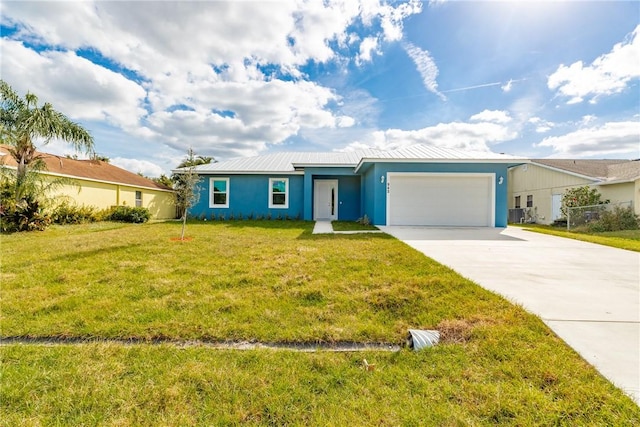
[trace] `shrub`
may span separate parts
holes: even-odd
[[[597,189],[590,188],[589,186],[581,186],[583,187],[571,188],[566,190],[562,197],[561,207],[560,209],[564,218],[568,218],[569,214],[569,209],[577,207],[590,206],[609,203],[609,200],[601,201],[601,195]]]
[[[41,200],[46,200],[43,195],[41,181],[38,174],[34,173],[27,174],[21,183],[17,183],[15,173],[6,169],[4,166],[0,165],[0,231],[7,232],[43,230],[51,223],[51,219],[44,209],[44,204]]]
[[[33,195],[29,194],[20,200],[16,201],[10,197],[6,197],[4,193],[0,207],[0,230],[4,232],[29,231],[41,231],[51,224],[51,217],[45,212],[40,203]]]
[[[366,214],[361,218],[359,218],[356,222],[362,225],[367,226],[371,225],[371,224],[370,220]]]
[[[623,208],[617,205],[612,211],[605,211],[600,214],[599,219],[590,223],[588,227],[589,231],[594,232],[603,232],[625,230],[632,230],[640,228],[640,218],[634,214],[633,209],[630,207]]]
[[[80,206],[64,201],[56,206],[53,210],[51,216],[52,222],[59,224],[78,224],[98,221],[100,219],[97,211],[95,207],[82,205]]]
[[[119,206],[112,208],[106,219],[113,221],[135,223],[142,223],[146,222],[150,219],[151,215],[147,208],[139,207]]]

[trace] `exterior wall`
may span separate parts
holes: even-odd
[[[361,177],[353,173],[353,168],[349,167],[320,168],[316,167],[314,168],[305,168],[304,189],[304,213],[303,218],[306,220],[313,220],[313,202],[314,198],[313,189],[313,182],[317,179],[334,179],[338,181],[338,219],[354,221],[362,216],[361,205]]]
[[[170,219],[175,218],[175,197],[173,192],[156,190],[140,187],[132,187],[127,185],[101,182],[78,179],[69,179],[73,184],[66,184],[55,189],[50,196],[58,198],[64,197],[78,205],[92,206],[100,210],[120,205],[135,206],[135,191],[142,191],[142,206],[148,208],[153,219]]]
[[[380,197],[378,189],[379,186],[386,188],[386,178],[384,183],[380,183],[375,164],[362,172],[361,183],[361,196],[362,216],[366,215],[372,224],[384,224],[382,217],[383,217],[385,213],[380,211],[380,203],[377,203],[376,197]]]
[[[636,179],[634,183],[634,193],[633,191],[634,197],[634,210],[637,215],[640,215],[640,179]]]
[[[142,194],[143,207],[149,209],[153,219],[172,219],[176,218],[176,214],[175,197],[174,193],[165,191],[156,191],[149,189],[141,188]]]
[[[347,176],[338,178],[339,184],[339,201],[338,220],[355,221],[362,217],[361,203],[360,184],[361,178],[358,176]]]
[[[508,179],[507,164],[498,163],[395,163],[378,162],[368,168],[365,173],[365,199],[365,212],[372,219],[372,223],[379,225],[385,225],[387,221],[386,215],[387,177],[388,172],[426,172],[449,173],[486,173],[495,174],[495,227],[503,227],[507,226],[507,183]],[[500,184],[500,177],[504,178]],[[372,212],[371,216],[368,212]]]
[[[634,188],[633,192],[634,198],[634,210],[637,215],[640,215],[640,179],[636,179],[634,183]]]
[[[67,184],[53,191],[56,197],[66,197],[78,205],[94,206],[99,209],[104,209],[118,204],[117,197],[118,194],[116,186],[107,183],[73,180],[77,185],[73,185]]]
[[[338,220],[356,220],[362,216],[360,205],[361,195],[360,177],[353,173],[353,168],[307,168],[304,175],[261,174],[257,175],[231,175],[227,174],[211,175],[202,175],[203,180],[200,184],[200,195],[198,203],[190,209],[190,216],[210,218],[223,216],[227,219],[231,217],[237,218],[241,215],[244,219],[250,216],[254,218],[260,216],[265,218],[269,215],[273,218],[297,218],[307,220],[313,220],[313,184],[315,179],[332,179],[338,181]],[[285,209],[269,208],[269,178],[289,178],[289,207]],[[211,178],[229,178],[229,186],[228,190],[229,208],[214,208],[210,207]]]
[[[640,214],[640,178],[634,182],[623,183],[598,186],[596,187],[601,194],[603,200],[608,200],[612,203],[627,202],[631,201],[631,205],[636,214]]]
[[[537,216],[536,222],[543,224],[548,224],[552,223],[552,195],[563,194],[567,189],[591,184],[595,181],[581,177],[532,164],[526,164],[513,167],[509,169],[508,178],[509,185],[508,206],[509,210],[515,208],[515,198],[520,195],[521,201],[520,208],[526,208],[527,196],[533,196],[533,213]]]
[[[262,175],[237,175],[221,174],[219,175],[202,175],[202,180],[199,186],[200,190],[198,203],[189,210],[189,216],[210,218],[223,216],[226,220],[232,216],[238,218],[241,214],[243,218],[260,216],[265,218],[269,216],[273,218],[302,218],[304,213],[304,188],[306,183],[303,175],[268,174]],[[269,208],[269,178],[289,178],[289,201],[288,208]],[[229,208],[210,208],[211,179],[215,178],[229,178],[228,195]]]

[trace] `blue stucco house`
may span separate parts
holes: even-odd
[[[210,218],[295,218],[307,220],[356,220],[365,216],[375,225],[481,226],[486,227],[503,227],[507,225],[507,169],[524,161],[511,156],[486,152],[473,152],[422,145],[413,146],[390,151],[372,150],[321,153],[285,152],[196,166],[196,171],[201,178],[199,202],[189,210],[192,216]]]

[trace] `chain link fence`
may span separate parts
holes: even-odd
[[[575,207],[567,208],[567,229],[569,230],[588,225],[591,223],[599,220],[604,212],[613,212],[616,207],[623,209],[632,207],[632,201],[626,202],[612,203]]]

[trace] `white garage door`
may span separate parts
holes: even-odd
[[[387,212],[387,225],[394,225],[461,226],[494,226],[494,197],[493,184],[494,178],[492,174],[450,174],[390,173],[388,177]]]

